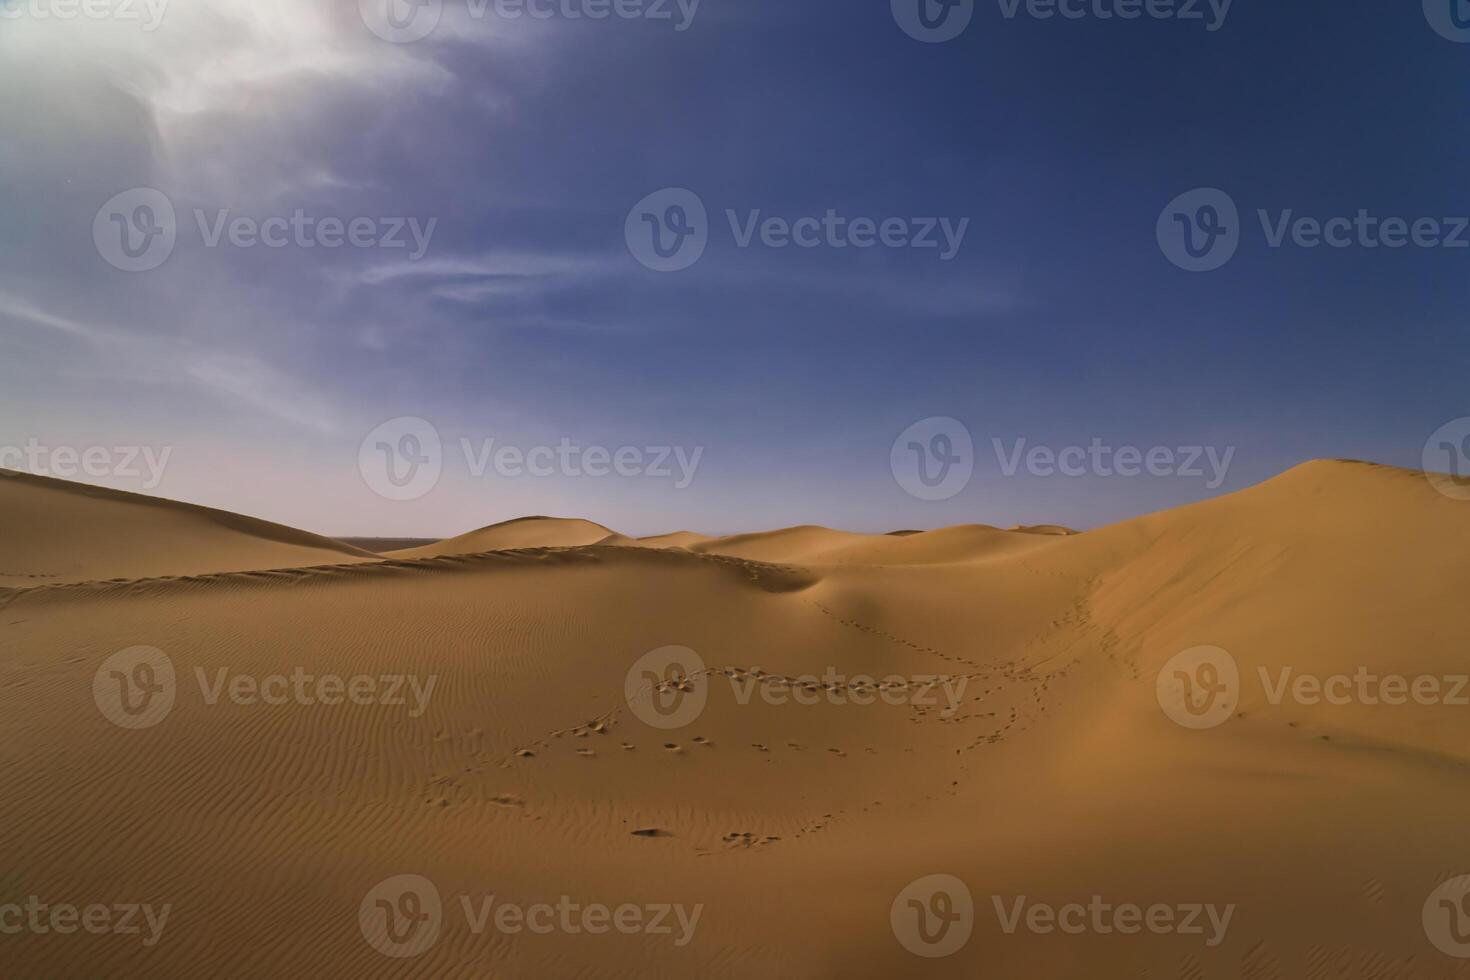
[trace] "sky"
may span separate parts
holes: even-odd
[[[866,532],[967,523],[1097,525],[1251,486],[1309,458],[1343,457],[1470,472],[1470,230],[1470,3],[1358,0],[507,0],[5,0],[0,10],[0,465],[214,506],[334,535],[443,536],[530,513],[584,517],[633,535],[688,529],[721,534],[812,522]]]

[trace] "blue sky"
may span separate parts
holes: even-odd
[[[701,0],[691,17],[568,19],[593,0],[568,0],[546,20],[448,2],[429,36],[402,44],[375,35],[373,1],[338,4],[161,0],[156,29],[125,16],[63,19],[42,0],[13,0],[0,26],[0,251],[0,446],[169,448],[168,466],[154,487],[118,469],[82,479],[250,513],[328,533],[440,535],[534,512],[584,516],[631,533],[744,530],[810,522],[870,531],[968,522],[1097,524],[1247,486],[1308,458],[1348,456],[1418,467],[1431,432],[1469,414],[1468,248],[1271,245],[1259,216],[1432,219],[1446,238],[1470,211],[1470,44],[1436,32],[1437,3],[1333,2],[1198,4],[1202,19],[1098,17],[1129,0],[1091,0],[1071,19],[980,0],[959,37],[927,44],[905,34],[889,0]],[[702,449],[695,477],[475,474],[462,449],[492,445]],[[928,219],[969,220],[953,258],[934,248],[740,245],[726,212],[738,219],[899,219],[913,233]],[[1231,449],[1226,477],[1004,472],[1001,445]],[[974,442],[972,479],[946,500],[921,500],[894,473],[889,452],[902,431],[931,416],[959,419]],[[1169,202],[1199,187],[1223,190],[1239,210],[1237,251],[1220,269],[1190,273],[1172,263],[1156,231]],[[687,269],[660,273],[638,262],[624,230],[634,205],[665,188],[687,188],[706,209],[706,251]],[[364,473],[364,439],[400,416],[428,420],[443,445],[440,478],[413,500],[387,499]],[[139,187],[159,191],[174,211],[172,249],[156,269],[123,272],[103,255],[110,201]],[[293,216],[371,221],[373,246],[208,244],[223,212],[259,226]],[[397,218],[409,247],[382,246]],[[114,213],[131,222],[137,199],[124,196]],[[416,256],[409,224],[432,233]]]

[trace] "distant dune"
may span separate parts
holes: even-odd
[[[1045,524],[1041,525],[1023,525],[1014,527],[1009,530],[1021,533],[1056,535],[1072,535],[1079,532],[1065,526],[1052,524]]]
[[[450,555],[476,554],[491,551],[527,548],[572,547],[599,543],[615,533],[609,529],[589,521],[544,517],[527,517],[492,525],[455,537],[420,547],[391,553],[394,558],[417,558]]]
[[[667,548],[692,548],[711,539],[707,536],[687,531],[680,531],[667,534],[651,536],[638,539],[638,543],[646,547]]]
[[[874,536],[805,525],[776,531],[715,537],[685,531],[634,539],[587,520],[531,516],[502,522],[447,539],[358,538],[334,539],[226,512],[157,498],[23,474],[0,478],[0,528],[8,545],[0,559],[0,587],[292,568],[358,561],[471,555],[504,550],[577,547],[598,544],[629,547],[672,548],[765,561],[835,563],[918,563],[965,560],[993,548],[1011,533],[980,525]],[[1076,533],[1049,526],[1014,530],[1031,534]]]
[[[436,543],[442,539],[435,538],[347,537],[343,536],[336,539],[351,546],[381,555],[391,552],[420,548]]]
[[[793,561],[814,560],[817,556],[835,553],[870,540],[871,536],[810,525],[765,532],[735,535],[712,539],[693,545],[691,550],[704,553],[715,553],[763,561]]]
[[[1366,464],[1316,461],[1239,493],[1086,532],[977,525],[869,536],[812,526],[714,539],[686,532],[633,541],[592,522],[530,517],[382,558],[324,538],[212,511],[28,478],[0,479],[0,708],[0,820],[12,897],[173,903],[171,924],[156,946],[109,935],[0,936],[0,975],[22,977],[905,977],[1465,980],[1470,965],[1431,946],[1422,917],[1432,890],[1470,869],[1470,707],[1272,698],[1278,675],[1452,677],[1470,672],[1461,624],[1470,582],[1470,505],[1440,496],[1419,473]],[[700,907],[692,935],[474,930],[463,909],[487,897],[522,907],[559,902]],[[432,696],[400,703],[244,702],[205,693],[221,676],[268,677],[302,670],[313,675],[411,678]],[[1094,902],[1231,909],[1222,933],[1032,929],[1011,910]],[[108,659],[139,644],[162,650],[177,677],[169,710],[156,724],[115,723],[98,701],[133,674]],[[393,946],[389,911],[428,915],[430,906],[380,891],[402,874],[426,878],[443,909],[424,948]],[[1240,678],[1234,695],[1187,705],[1164,696],[1188,679],[1215,686],[1222,675],[1176,669],[1180,654],[1206,646],[1227,652]],[[970,904],[908,891],[941,873],[966,884]],[[942,959],[910,953],[953,928],[973,933]],[[1208,709],[1213,728],[1186,727]]]

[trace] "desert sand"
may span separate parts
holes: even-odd
[[[1470,506],[1438,494],[1419,473],[1354,462],[1311,462],[1244,492],[1094,530],[968,526],[881,536],[806,527],[720,538],[686,532],[637,541],[590,522],[533,517],[387,556],[233,514],[31,477],[0,477],[0,926],[9,902],[169,906],[161,931],[0,934],[0,977],[565,977],[1388,978],[1470,978],[1470,962],[1435,948],[1425,903],[1443,883],[1470,872],[1470,706],[1272,701],[1258,671],[1453,677],[1470,671],[1463,624],[1470,587]],[[1006,929],[1004,909],[1097,904],[1231,909],[1226,930],[1164,931]],[[1228,651],[1242,676],[1237,701],[1208,729],[1177,723],[1157,682],[1179,654],[1202,646]],[[544,934],[475,919],[491,895],[495,906],[592,905],[699,910],[691,928],[625,933],[588,920]],[[372,703],[226,694],[302,672],[375,684]],[[137,646],[160,651],[176,675],[166,698],[139,698],[164,679],[112,658]],[[961,881],[970,898],[908,901],[912,884],[935,874]],[[640,659],[671,646],[689,655],[629,696]],[[932,676],[964,687],[957,703],[924,686]]]

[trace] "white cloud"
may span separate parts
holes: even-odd
[[[353,186],[313,153],[320,126],[335,119],[345,100],[401,101],[409,91],[441,91],[453,83],[453,74],[438,60],[444,46],[434,41],[405,45],[387,43],[367,30],[355,2],[316,3],[285,0],[142,0],[117,8],[138,11],[138,19],[39,16],[28,10],[57,0],[8,0],[21,5],[12,18],[0,20],[0,88],[27,91],[27,112],[47,113],[49,102],[65,112],[69,129],[85,126],[106,144],[120,138],[151,143],[157,172],[150,179],[165,192],[242,203],[251,199],[269,200],[295,188],[307,190]],[[100,107],[87,118],[76,113],[76,103],[106,89],[137,104],[148,130],[119,134],[114,113]],[[493,44],[492,26],[480,22],[472,33],[446,26],[442,38]],[[157,30],[147,30],[151,6],[162,5]],[[109,155],[126,160],[126,151]]]

